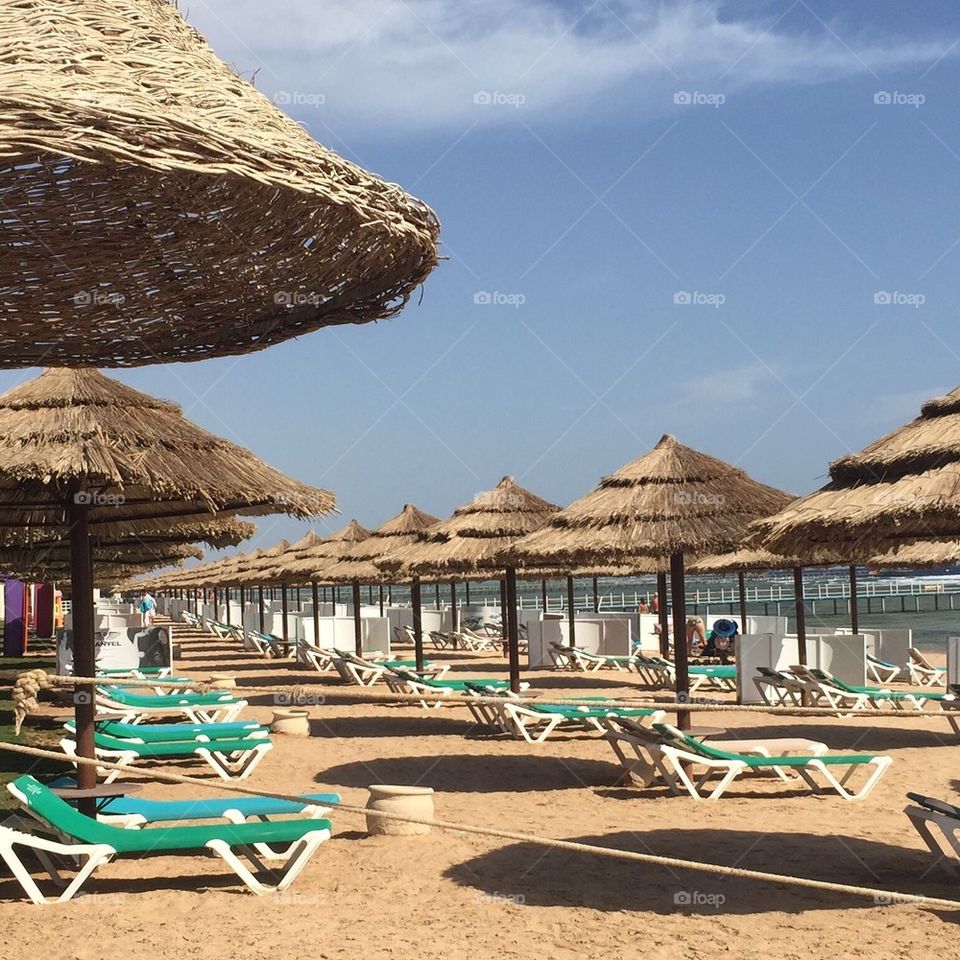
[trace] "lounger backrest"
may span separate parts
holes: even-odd
[[[711,759],[734,760],[741,759],[738,755],[712,747],[684,733],[680,730],[668,724],[657,723],[653,725],[672,745],[682,747],[688,751]]]
[[[32,777],[23,775],[9,785],[11,792],[19,799],[21,798],[30,811],[53,826],[62,833],[87,843],[110,842],[104,839],[103,825],[81,813]]]

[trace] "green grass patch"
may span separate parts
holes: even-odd
[[[14,736],[13,713],[13,703],[11,697],[11,687],[17,675],[25,670],[44,669],[53,672],[54,660],[52,656],[29,656],[21,658],[0,657],[0,742],[20,744],[45,749],[57,749],[60,736],[60,726],[49,717],[32,716],[27,718],[19,736]],[[38,774],[59,774],[67,772],[71,769],[70,765],[0,750],[0,811],[15,805],[4,785],[25,773]]]

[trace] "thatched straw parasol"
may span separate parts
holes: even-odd
[[[405,504],[401,512],[367,535],[348,544],[338,559],[323,568],[321,578],[330,583],[351,583],[356,651],[359,656],[362,652],[362,628],[360,614],[360,583],[380,581],[379,595],[380,615],[383,616],[383,573],[376,565],[374,561],[416,541],[419,534],[440,521],[435,517],[425,513],[412,504]],[[319,623],[315,618],[315,639],[319,640]],[[315,606],[316,602],[316,578],[313,582]]]
[[[424,512],[412,504],[405,504],[401,511],[363,539],[353,544],[338,561],[323,570],[323,580],[334,583],[371,583],[382,579],[384,574],[374,561],[386,557],[416,542],[419,535],[435,524],[440,522],[438,518]]]
[[[272,579],[277,582],[300,583],[324,579],[324,571],[335,563],[349,551],[353,545],[367,539],[372,532],[365,528],[354,518],[347,525],[328,537],[317,539],[312,545],[284,557],[274,566]]]
[[[500,558],[513,542],[543,526],[560,508],[517,484],[511,476],[504,476],[494,488],[478,495],[450,516],[420,533],[416,541],[401,547],[374,563],[387,574],[413,576],[412,594],[414,613],[415,648],[418,667],[423,667],[422,630],[420,624],[420,579],[429,575],[445,578],[480,578],[506,569]],[[519,689],[519,660],[516,617],[516,577],[513,568],[507,565],[503,607],[508,617],[504,627],[508,636],[511,682],[514,691]],[[456,599],[453,595],[453,610],[456,615]]]
[[[204,552],[195,546],[173,543],[144,545],[132,542],[128,544],[108,546],[92,545],[91,549],[94,568],[115,583],[117,578],[110,571],[117,568],[137,567],[147,570],[181,562],[186,559],[200,559]],[[68,578],[70,569],[69,543],[63,541],[55,547],[0,548],[0,570],[28,581],[50,581]]]
[[[165,0],[0,0],[0,36],[4,37],[0,186],[6,211],[0,262],[5,287],[0,309],[0,366],[66,365],[122,366],[250,352],[327,325],[365,322],[395,315],[437,262],[438,221],[426,205],[325,148],[214,55],[202,37]]]
[[[960,536],[960,388],[947,395],[924,404],[920,417],[866,447],[862,452],[835,460],[830,467],[831,482],[819,491],[800,499],[777,514],[756,525],[756,542],[772,550],[799,553],[816,559],[841,553],[852,560],[868,561],[876,554],[893,548],[899,542],[926,540],[947,540]]]
[[[155,399],[93,370],[54,369],[0,396],[0,532],[26,528],[25,540],[69,534],[76,675],[91,676],[95,670],[90,539],[133,534],[175,523],[209,521],[221,515],[283,513],[307,516],[328,512],[336,506],[332,493],[296,482],[234,444],[211,435],[185,419],[176,405]],[[76,699],[80,755],[93,758],[93,690]],[[78,774],[82,787],[95,783],[94,767],[81,765]]]
[[[516,540],[542,527],[560,508],[518,485],[512,477],[506,475],[493,489],[477,495],[468,503],[456,509],[449,519],[439,522],[421,533],[415,542],[402,546],[376,562],[377,567],[386,572],[396,572],[423,577],[434,575],[441,577],[480,577],[503,569],[499,558]]]
[[[583,566],[594,564],[615,564],[627,566],[652,560],[661,565],[670,564],[678,698],[688,697],[686,613],[684,582],[684,556],[739,548],[748,524],[781,508],[793,498],[787,494],[753,480],[746,473],[714,457],[682,445],[673,437],[665,434],[653,450],[603,479],[595,489],[552,517],[542,529],[513,544],[509,557],[520,567]]]
[[[927,568],[956,565],[960,562],[960,539],[952,538],[934,538],[934,539],[906,541],[897,540],[890,545],[889,549],[879,551],[864,562],[868,567],[881,569],[900,568],[906,569],[919,568]]]

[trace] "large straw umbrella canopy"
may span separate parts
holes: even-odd
[[[325,579],[325,570],[332,566],[356,544],[365,540],[371,535],[371,531],[363,526],[354,518],[347,525],[328,537],[319,539],[311,546],[296,553],[281,558],[277,563],[274,570],[275,580],[291,583],[302,583]]]
[[[437,262],[438,221],[423,203],[316,143],[307,132],[219,59],[173,4],[160,0],[0,0],[0,36],[4,37],[0,185],[5,215],[0,261],[5,290],[0,300],[0,366],[63,365],[121,366],[249,352],[328,325],[365,322],[396,314]]]
[[[52,369],[0,396],[0,531],[26,529],[26,538],[69,534],[75,668],[78,676],[92,676],[95,669],[90,534],[100,538],[157,529],[165,524],[216,519],[219,515],[282,513],[309,516],[328,512],[336,506],[332,493],[293,481],[239,446],[208,433],[185,419],[176,405],[150,397],[94,370]],[[77,698],[78,741],[82,757],[93,757],[93,691]],[[95,769],[82,764],[78,773],[82,786],[93,786]]]
[[[924,404],[919,418],[872,443],[859,453],[842,457],[830,465],[830,482],[819,491],[802,498],[756,526],[757,542],[771,550],[800,553],[815,558],[840,552],[852,560],[869,561],[875,554],[895,548],[897,543],[927,540],[949,540],[960,535],[960,387],[949,394]]]
[[[630,567],[634,562],[670,564],[678,697],[684,699],[688,693],[684,556],[736,549],[742,542],[748,524],[777,510],[793,499],[790,495],[752,479],[745,472],[714,457],[680,444],[674,436],[664,435],[654,449],[605,478],[589,493],[552,517],[542,529],[515,543],[509,554],[517,566],[566,567],[612,564]]]
[[[560,508],[522,487],[510,476],[504,476],[493,489],[477,495],[471,501],[455,510],[450,517],[422,531],[414,542],[401,546],[375,562],[378,567],[387,573],[397,572],[422,578],[426,576],[472,578],[504,569],[500,558],[516,540],[542,527]]]
[[[414,542],[398,548],[374,563],[389,575],[405,575],[413,578],[414,633],[417,664],[421,669],[423,661],[422,631],[420,625],[420,578],[427,576],[466,579],[482,578],[503,570],[506,574],[501,597],[504,612],[507,617],[504,627],[507,636],[512,690],[519,690],[519,659],[516,602],[516,577],[513,568],[502,563],[500,558],[511,543],[542,526],[559,508],[516,483],[512,476],[504,476],[494,488],[478,495],[455,511],[450,517],[422,531]],[[456,606],[452,601],[452,614],[456,628]]]
[[[368,536],[352,544],[339,560],[323,570],[323,578],[326,582],[343,583],[355,581],[369,583],[383,579],[385,573],[374,563],[378,559],[383,558],[417,541],[418,535],[439,522],[439,518],[431,516],[408,502],[398,514],[388,520]]]
[[[241,586],[251,586],[263,584],[271,580],[276,567],[276,561],[289,550],[290,544],[285,538],[270,548],[255,551],[244,557],[238,558],[236,566],[232,571],[232,579],[235,584]]]
[[[208,520],[223,514],[259,515],[280,512],[306,517],[326,513],[335,508],[334,494],[292,480],[241,447],[213,435],[185,419],[177,405],[148,396],[95,370],[51,369],[0,396],[0,530],[26,530],[28,537],[67,529],[66,503],[86,508],[89,528],[100,535],[147,532],[169,523]]]
[[[662,562],[677,554],[692,555],[734,549],[741,545],[747,525],[758,518],[771,514],[793,499],[790,495],[751,479],[745,472],[711,456],[680,444],[674,437],[667,435],[647,454],[606,477],[592,491],[549,519],[543,528],[513,545],[510,554],[520,566],[561,567],[617,564],[628,566],[637,558],[656,558]]]

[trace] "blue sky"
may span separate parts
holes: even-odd
[[[222,56],[331,148],[425,199],[441,216],[445,256],[416,301],[393,321],[321,332],[250,356],[126,371],[117,375],[139,388],[178,401],[191,418],[303,480],[334,489],[343,515],[313,525],[328,532],[353,516],[374,527],[410,501],[441,516],[510,472],[534,491],[564,505],[587,491],[600,477],[648,450],[664,432],[740,465],[760,480],[803,494],[821,484],[829,461],[913,417],[922,400],[960,384],[955,277],[960,260],[959,15],[954,2],[795,3],[621,2],[393,0],[192,0],[187,16]],[[281,518],[262,522],[257,545],[300,535],[308,525]],[[24,375],[3,372],[0,387],[10,387]]]

